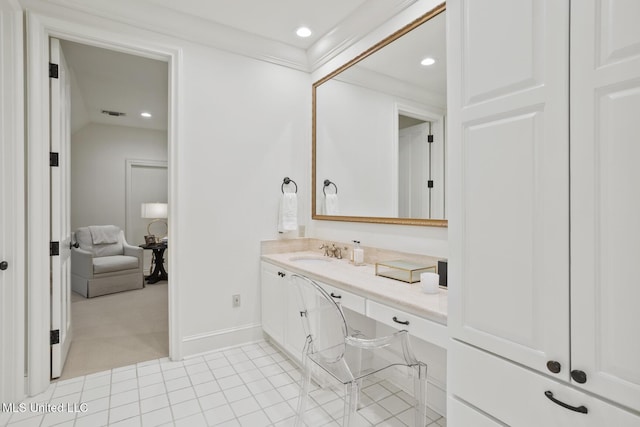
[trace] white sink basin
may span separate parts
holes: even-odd
[[[289,261],[296,262],[294,263],[315,264],[322,264],[331,262],[331,259],[327,257],[319,256],[315,256],[309,255],[311,256],[297,256],[289,258]]]

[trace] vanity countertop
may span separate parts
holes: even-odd
[[[327,258],[328,262],[309,263],[290,260],[296,257],[322,257],[318,252],[304,251],[268,254],[262,255],[262,260],[275,264],[289,270],[343,289],[381,303],[386,304],[415,315],[446,325],[447,321],[447,290],[440,289],[438,294],[426,294],[421,291],[420,282],[411,284],[375,275],[375,265],[371,264],[360,266],[354,266],[346,259]]]

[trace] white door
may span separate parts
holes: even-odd
[[[51,38],[50,43],[50,63],[58,65],[58,78],[50,78],[50,99],[51,153],[57,153],[58,159],[58,166],[51,167],[51,242],[59,242],[59,255],[51,257],[51,326],[52,336],[58,335],[51,347],[51,377],[56,378],[61,375],[72,338],[71,320],[70,255],[71,234],[70,229],[70,122],[70,80],[65,60],[58,40]]]
[[[637,127],[640,109],[640,1],[611,1],[603,3],[595,0],[572,1],[571,22],[571,308],[572,369],[585,372],[586,382],[578,386],[640,411],[640,286],[637,268],[640,262],[640,146]]]
[[[403,218],[430,218],[429,189],[427,185],[429,178],[430,161],[429,154],[428,131],[429,123],[424,123],[399,130],[399,139],[398,198],[399,202],[398,217]]]
[[[568,131],[569,0],[482,0],[447,2],[448,33],[447,54],[449,116],[447,138],[450,156],[449,197],[450,280],[449,299],[449,329],[453,337],[548,374],[547,361],[557,361],[562,367],[556,378],[569,379],[569,292]]]
[[[24,242],[25,238],[24,219],[25,192],[24,165],[24,110],[23,73],[23,17],[21,8],[16,0],[0,0],[0,26],[2,33],[0,40],[0,193],[2,198],[0,202],[0,402],[18,401],[23,398],[24,372],[24,289],[25,282],[24,267]]]

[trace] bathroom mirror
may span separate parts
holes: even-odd
[[[446,142],[445,138],[446,94],[446,43],[445,7],[443,3],[313,84],[312,187],[312,219],[436,226],[446,227]],[[426,57],[436,61],[430,65],[420,65]]]

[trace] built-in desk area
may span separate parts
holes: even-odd
[[[289,247],[281,247],[277,250],[265,250],[264,243],[261,257],[262,325],[264,331],[272,341],[290,354],[294,360],[299,360],[304,343],[304,336],[294,295],[287,279],[293,274],[299,274],[314,280],[342,306],[347,316],[352,312],[358,314],[353,317],[379,328],[390,328],[408,331],[413,338],[412,343],[417,354],[428,366],[427,374],[429,383],[427,397],[429,406],[444,416],[446,408],[446,350],[449,340],[447,325],[447,290],[441,287],[438,294],[423,294],[420,282],[412,284],[375,275],[375,263],[368,259],[363,266],[355,266],[349,262],[347,253],[343,259],[324,257],[322,251],[310,249],[319,247],[317,240],[312,242],[296,241]]]

